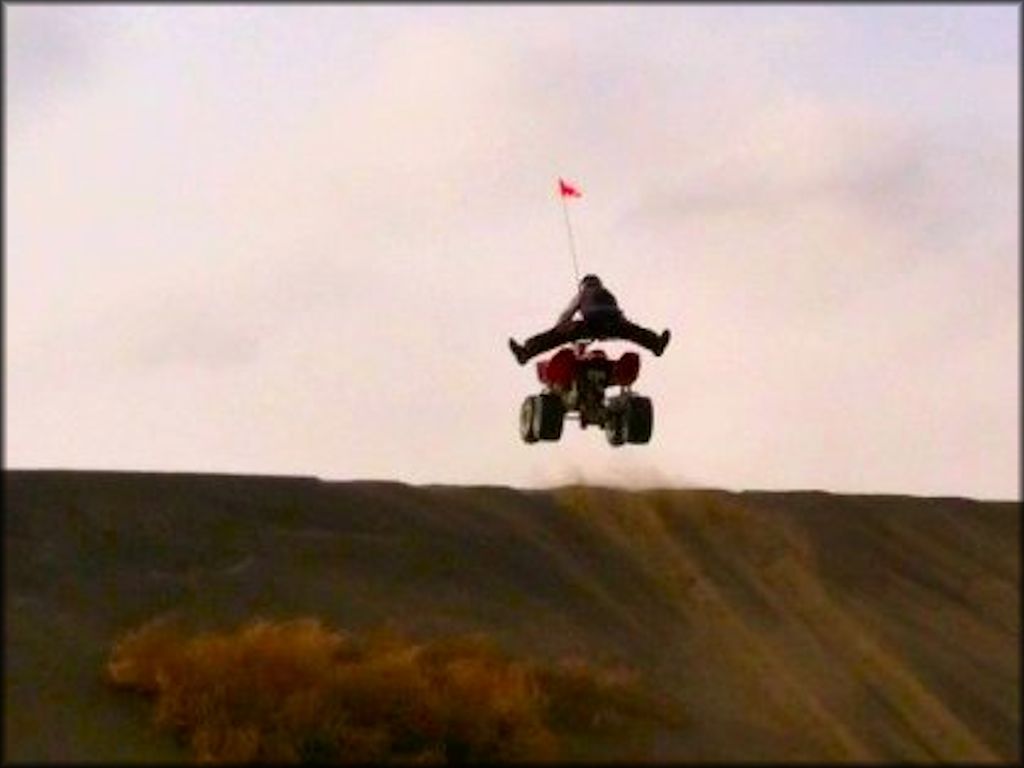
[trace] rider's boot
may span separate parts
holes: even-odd
[[[658,336],[658,346],[653,351],[656,356],[660,357],[670,340],[671,336],[670,330],[666,329]]]
[[[508,341],[510,349],[515,357],[519,365],[524,365],[529,358],[526,348],[522,345],[518,343],[515,339],[510,337]]]

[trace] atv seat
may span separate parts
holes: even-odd
[[[611,359],[604,350],[598,349],[586,350],[586,343],[577,343],[572,347],[563,347],[550,358],[536,362],[537,375],[541,382],[556,389],[567,390],[571,388],[580,364],[595,364],[607,370],[610,383],[620,386],[628,386],[635,382],[638,376],[640,365],[639,355],[632,351],[624,352],[618,359]]]

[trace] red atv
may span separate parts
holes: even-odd
[[[540,440],[557,441],[561,436],[565,418],[578,418],[581,428],[594,424],[603,429],[609,443],[615,447],[627,443],[641,444],[650,441],[653,425],[653,411],[651,399],[632,393],[631,388],[639,373],[640,357],[635,351],[624,352],[618,359],[611,359],[600,349],[586,350],[591,341],[582,341],[561,349],[548,359],[536,362],[537,376],[545,387],[542,393],[525,397],[520,410],[520,434],[525,443],[534,443]],[[607,398],[605,391],[608,386],[620,386],[619,392]]]

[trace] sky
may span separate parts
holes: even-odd
[[[114,469],[287,475],[529,487],[578,482],[635,487],[706,487],[1020,499],[1020,7],[1016,5],[206,5],[4,4],[4,462],[8,468]],[[581,188],[567,209],[580,271],[599,273],[633,321],[674,335],[662,358],[644,352],[636,390],[654,400],[655,430],[649,445],[611,448],[600,431],[568,422],[560,442],[525,445],[517,434],[520,402],[541,389],[532,364],[517,366],[506,344],[550,327],[575,291],[574,267],[557,178]],[[631,346],[608,342],[612,356]]]

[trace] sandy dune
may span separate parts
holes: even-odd
[[[150,711],[137,699],[104,686],[101,672],[115,638],[159,614],[178,615],[198,626],[221,627],[250,619],[313,616],[353,630],[387,624],[424,638],[483,629],[510,649],[548,659],[571,655],[634,667],[655,690],[678,701],[686,722],[630,744],[594,742],[590,758],[683,761],[1020,761],[1020,504],[1011,502],[801,493],[732,493],[682,490],[635,492],[583,487],[531,492],[498,487],[411,486],[378,482],[323,483],[314,479],[156,474],[6,471],[5,480],[5,761],[182,761],[188,756],[172,739],[149,725]]]

